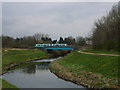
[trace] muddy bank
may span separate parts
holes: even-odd
[[[49,66],[50,70],[59,77],[66,80],[70,81],[76,84],[82,85],[89,88],[99,89],[108,88],[119,88],[118,81],[118,79],[108,78],[102,76],[102,75],[95,73],[83,71],[79,71],[79,74],[77,74],[73,72],[71,72],[66,69],[62,66],[56,61],[55,61],[49,64]]]

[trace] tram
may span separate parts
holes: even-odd
[[[64,46],[69,46],[66,44],[36,44],[35,48],[36,47],[41,47],[52,46],[50,47],[57,46],[59,47]]]

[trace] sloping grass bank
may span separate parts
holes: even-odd
[[[29,62],[33,60],[47,58],[49,57],[47,53],[37,49],[3,49],[2,52],[2,72],[1,70],[0,74],[2,74],[6,72],[10,69],[12,69],[12,68],[21,64],[23,64]],[[2,84],[4,84],[2,86],[3,90],[6,88],[15,88],[17,87],[4,80],[2,80]]]
[[[52,72],[54,72],[56,74],[60,77],[64,79],[69,80],[75,83],[84,85],[85,86],[92,88],[118,88],[118,57],[116,56],[107,56],[97,55],[81,54],[76,51],[56,61],[52,62],[49,66]]]
[[[25,49],[26,50],[19,49],[21,50],[17,49],[19,50],[15,49],[17,50],[11,49],[7,49],[6,51],[6,49],[2,51],[2,73],[3,73],[7,70],[17,65],[22,64],[26,62],[28,62],[32,60],[46,58],[48,57],[47,53],[44,52],[37,49],[27,49],[29,50]]]
[[[2,88],[5,88],[3,90],[5,89],[6,90],[9,88],[17,88],[14,90],[18,90],[20,89],[16,89],[18,88],[14,85],[6,81],[6,80],[0,79],[1,80],[2,80]]]

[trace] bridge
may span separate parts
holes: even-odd
[[[46,50],[51,49],[73,49],[71,50],[75,49],[75,46],[73,46],[65,44],[36,44],[36,46],[34,47],[42,49],[48,49]]]

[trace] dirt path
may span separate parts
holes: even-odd
[[[114,54],[106,54],[96,53],[84,52],[80,50],[81,51],[77,51],[80,53],[87,54],[97,55],[101,55],[112,56],[120,56],[120,55]]]

